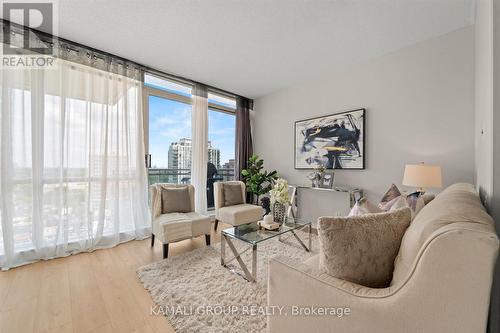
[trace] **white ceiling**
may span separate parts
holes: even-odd
[[[353,65],[435,36],[441,35],[473,23],[474,0],[334,0],[330,1],[284,0],[156,0],[152,1],[126,0],[59,0],[59,36],[119,55],[160,70],[179,75],[249,97],[255,98],[313,78],[347,68]]]

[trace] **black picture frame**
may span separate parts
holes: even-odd
[[[326,163],[325,167],[328,169],[343,170],[366,170],[366,147],[365,143],[366,131],[366,108],[361,108],[352,110],[309,118],[295,121],[294,126],[294,169],[299,170],[312,170],[317,164],[311,162],[307,165],[296,165],[299,159],[297,147],[299,138],[296,131],[301,131],[303,141],[299,143],[303,146],[305,141],[306,136],[304,130],[309,131],[310,128],[301,129],[300,126],[306,126],[300,124],[328,122],[335,123],[339,120],[348,120],[349,123],[346,129],[352,132],[359,130],[356,141],[357,145],[352,142],[348,143],[349,152],[354,150],[360,154],[356,159],[356,163],[344,164],[345,155],[337,152],[336,156],[331,157],[334,153],[328,153],[328,158],[323,154],[321,158],[325,159]],[[325,140],[330,139],[336,148],[337,146],[333,136],[331,137],[321,137]],[[347,149],[347,147],[339,145],[343,149]],[[353,164],[361,164],[358,166],[353,166]],[[328,147],[333,149],[333,146]]]

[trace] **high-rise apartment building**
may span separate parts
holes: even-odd
[[[192,143],[191,139],[187,138],[182,138],[177,142],[172,142],[169,147],[168,154],[168,169],[184,170],[188,174],[191,168],[192,150]],[[215,168],[220,168],[220,150],[216,148],[212,147],[210,140],[208,143],[208,162],[214,164]],[[186,182],[185,181],[191,177],[184,175],[172,175],[169,180],[169,182],[178,183]]]

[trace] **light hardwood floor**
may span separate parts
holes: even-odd
[[[105,249],[27,265],[4,272],[0,272],[0,333],[38,333],[73,332],[77,333],[132,332],[142,333],[157,332],[175,332],[164,317],[151,315],[150,310],[153,303],[149,294],[143,287],[136,274],[136,268],[162,259],[161,243],[157,241],[154,248],[150,248],[150,239],[139,241],[131,241],[110,249]],[[204,236],[171,244],[168,256],[174,256],[206,245]],[[220,241],[220,230],[228,226],[219,223],[217,235],[214,235],[212,223],[212,243]]]

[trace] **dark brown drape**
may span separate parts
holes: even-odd
[[[235,179],[242,180],[241,171],[247,167],[248,159],[252,156],[253,152],[252,136],[251,131],[250,114],[250,110],[253,109],[253,100],[241,97],[237,97],[236,114],[236,120],[235,165]]]

